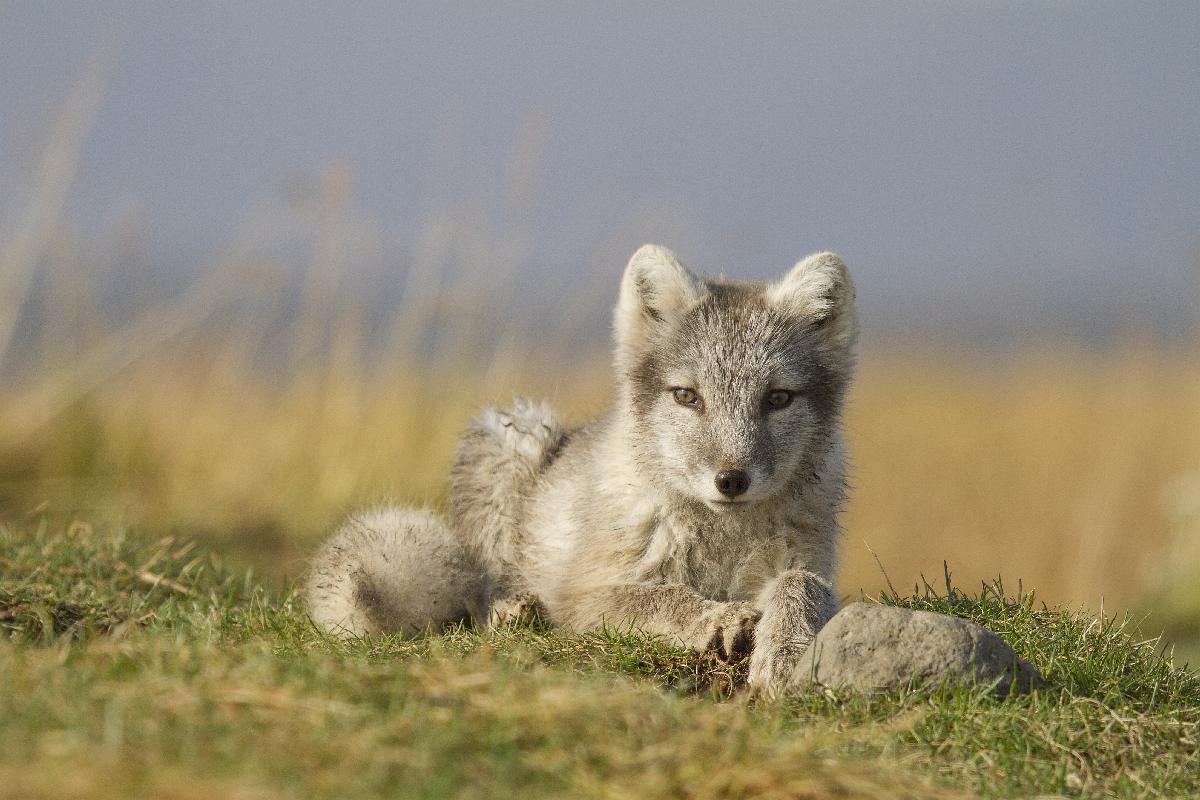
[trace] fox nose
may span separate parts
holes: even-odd
[[[716,487],[721,494],[730,498],[736,497],[746,492],[750,484],[750,479],[747,473],[741,470],[723,470],[718,472],[715,478]]]

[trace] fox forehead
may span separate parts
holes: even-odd
[[[671,348],[682,362],[702,371],[702,377],[738,380],[795,382],[803,380],[812,367],[815,341],[809,326],[766,302],[764,288],[760,284],[709,284],[709,291],[682,319],[672,338]]]
[[[635,394],[646,406],[672,385],[693,385],[710,394],[738,398],[773,387],[802,391],[831,408],[836,402],[835,372],[821,362],[812,326],[769,304],[761,284],[707,281],[705,295],[680,318],[673,332],[643,360],[630,377],[638,390]]]

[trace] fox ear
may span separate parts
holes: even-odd
[[[857,319],[855,309],[855,289],[845,263],[835,253],[823,252],[808,256],[795,265],[785,276],[767,287],[767,301],[806,323],[819,327],[834,344],[849,347],[857,339]]]
[[[658,245],[644,245],[634,253],[624,272],[614,319],[615,336],[619,351],[637,353],[668,327],[703,294],[703,287],[700,281],[686,270],[671,251]]]

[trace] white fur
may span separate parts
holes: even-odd
[[[858,328],[854,306],[855,288],[845,264],[839,256],[830,252],[820,252],[802,259],[782,278],[768,285],[766,295],[769,302],[786,309],[798,318],[826,324],[834,344],[843,348],[851,347],[857,338]]]
[[[662,332],[703,294],[703,283],[686,270],[671,251],[658,245],[649,244],[641,247],[633,255],[627,265],[622,278],[617,306],[614,313],[614,323],[618,368],[627,368],[651,346]]]

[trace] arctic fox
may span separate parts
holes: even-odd
[[[569,630],[635,626],[683,645],[731,659],[750,654],[749,681],[756,690],[773,696],[795,683],[810,639],[837,609],[832,588],[839,532],[837,516],[846,488],[840,418],[857,336],[854,287],[843,261],[831,252],[809,256],[776,282],[762,284],[698,279],[662,246],[639,248],[626,267],[614,315],[616,394],[609,412],[577,429],[567,430],[549,406],[526,401],[482,411],[460,440],[451,476],[449,526],[422,512],[387,512],[350,521],[318,554],[306,590],[314,620],[333,632],[413,631],[469,616],[499,624],[535,610],[552,626]]]

